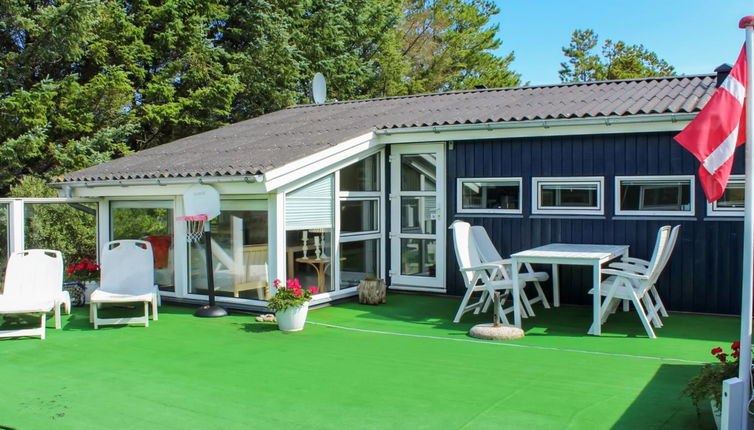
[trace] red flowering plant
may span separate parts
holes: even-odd
[[[719,408],[722,397],[722,382],[727,379],[737,377],[738,375],[740,348],[740,341],[735,341],[730,345],[731,353],[725,353],[722,347],[716,347],[709,352],[714,356],[719,363],[711,363],[705,364],[700,373],[691,380],[683,391],[683,394],[690,397],[699,412],[699,402],[706,400],[712,401]]]
[[[66,270],[66,279],[71,282],[79,282],[94,281],[99,279],[100,266],[96,264],[96,262],[88,258],[85,258],[80,261],[69,266]]]
[[[285,286],[278,278],[273,282],[276,289],[275,295],[271,297],[268,303],[268,307],[276,312],[285,310],[289,308],[300,306],[311,299],[312,295],[317,293],[317,288],[313,286],[306,288],[302,288],[298,279],[294,278],[286,281]]]

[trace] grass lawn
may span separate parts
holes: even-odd
[[[3,395],[0,404],[0,428],[27,429],[354,429],[358,428],[413,429],[509,429],[708,428],[714,427],[707,404],[699,417],[689,400],[679,395],[687,380],[712,358],[708,351],[717,345],[725,347],[738,337],[738,319],[674,314],[667,318],[655,341],[647,338],[634,312],[613,315],[600,338],[587,336],[592,309],[566,306],[548,311],[536,305],[537,316],[524,321],[527,337],[511,342],[480,341],[465,336],[470,325],[489,319],[467,314],[461,324],[449,323],[460,300],[456,298],[392,294],[385,305],[369,306],[349,303],[311,311],[304,332],[284,334],[272,323],[257,323],[250,315],[235,314],[217,320],[192,317],[193,308],[163,305],[159,320],[147,328],[136,326],[113,326],[92,330],[85,307],[64,318],[64,330],[54,330],[50,319],[46,339],[10,339],[0,341],[0,380]]]

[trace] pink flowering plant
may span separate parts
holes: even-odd
[[[734,341],[730,347],[731,353],[724,352],[723,348],[718,346],[710,351],[711,355],[715,356],[718,363],[709,363],[704,365],[699,374],[692,379],[682,393],[691,398],[699,411],[699,402],[709,400],[716,404],[719,408],[722,397],[722,383],[724,380],[738,376],[740,348],[740,341]]]
[[[276,289],[275,295],[271,297],[268,303],[269,308],[276,312],[285,310],[289,308],[300,306],[311,299],[312,295],[317,293],[317,288],[313,286],[306,288],[302,288],[298,279],[294,278],[286,281],[284,286],[283,282],[277,279],[273,282]]]

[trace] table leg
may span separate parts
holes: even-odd
[[[599,261],[594,263],[593,268],[593,286],[594,290],[593,299],[593,321],[592,330],[590,330],[591,334],[597,336],[601,336],[601,306],[602,302],[601,297],[601,265]]]
[[[514,258],[512,261],[512,293],[513,306],[514,318],[514,325],[519,328],[521,328],[521,318],[520,295],[520,291],[518,287],[519,277],[519,271],[522,264]]]
[[[560,307],[559,286],[558,264],[552,264],[552,272],[553,294],[553,307]]]

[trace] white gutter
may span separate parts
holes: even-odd
[[[264,182],[264,175],[260,174],[259,175],[227,176],[213,177],[215,176],[199,177],[173,178],[172,177],[164,178],[129,179],[117,180],[72,181],[68,182],[51,182],[50,186],[63,188],[67,187],[87,187],[110,186],[152,185],[157,185],[164,186],[169,185],[192,184],[234,183],[240,182],[253,183]]]
[[[375,134],[385,136],[431,132],[435,133],[467,131],[537,128],[545,128],[571,126],[603,126],[630,124],[641,124],[691,121],[698,113],[673,113],[671,114],[655,114],[591,118],[582,118],[539,120],[519,121],[454,125],[434,126],[403,128],[384,129],[374,130]]]

